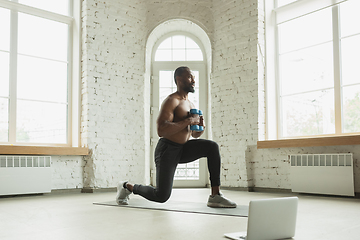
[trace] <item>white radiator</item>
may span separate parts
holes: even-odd
[[[353,164],[353,157],[352,153],[347,153],[345,154],[312,154],[290,155],[291,170],[290,174],[292,189],[293,192],[306,193],[323,194],[347,196],[354,196],[354,187]]]
[[[6,156],[2,155],[0,158],[0,195],[32,194],[37,193],[42,193],[51,192],[51,156]]]

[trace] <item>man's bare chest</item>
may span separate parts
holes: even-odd
[[[191,109],[191,103],[188,101],[183,101],[175,108],[174,113],[174,122],[180,121],[188,117],[190,109]]]

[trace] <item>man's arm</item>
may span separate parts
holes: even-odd
[[[161,137],[169,137],[179,132],[188,126],[188,125],[199,124],[199,119],[193,117],[185,118],[184,120],[176,122],[173,122],[174,118],[174,111],[177,106],[178,106],[179,102],[177,99],[171,98],[167,98],[162,105],[157,122],[157,128],[158,136]]]

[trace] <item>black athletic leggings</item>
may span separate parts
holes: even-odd
[[[146,186],[135,184],[132,193],[140,195],[149,200],[162,203],[166,202],[170,197],[172,189],[174,176],[178,163],[187,163],[192,162],[202,157],[207,157],[208,168],[210,175],[211,186],[220,186],[220,171],[221,161],[218,144],[214,141],[202,139],[196,139],[190,140],[184,144],[179,144],[163,138],[158,141],[155,151],[156,177],[156,188],[150,186]]]

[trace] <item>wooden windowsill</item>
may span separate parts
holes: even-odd
[[[16,146],[0,145],[0,155],[78,155],[82,156],[90,154],[89,153],[89,149],[86,147],[56,147],[34,146]]]
[[[360,135],[350,135],[346,136],[334,136],[328,137],[306,138],[294,139],[274,140],[270,140],[258,141],[257,144],[257,148],[259,149],[272,148],[279,148],[302,147],[307,147],[326,146],[349,145],[359,145],[360,143]]]

